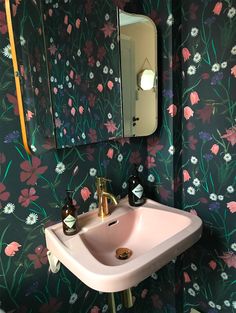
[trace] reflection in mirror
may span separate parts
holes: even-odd
[[[156,27],[152,20],[146,16],[126,13],[121,10],[119,15],[120,29],[121,68],[123,105],[124,135],[126,137],[137,136],[145,136],[149,135],[155,131],[157,127],[157,116],[158,112],[157,103],[156,76],[157,78],[157,32]]]

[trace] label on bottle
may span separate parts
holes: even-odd
[[[140,199],[142,198],[143,192],[143,188],[141,184],[138,184],[132,191],[133,194]]]
[[[72,226],[74,226],[76,222],[76,218],[73,216],[69,214],[63,221],[67,227],[72,228],[74,227]]]

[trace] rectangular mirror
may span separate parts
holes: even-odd
[[[8,27],[12,35],[10,39],[17,91],[18,104],[20,109],[22,134],[27,151],[39,154],[51,149],[77,146],[128,136],[140,136],[147,135],[155,130],[154,122],[150,122],[150,117],[154,117],[155,125],[157,121],[157,102],[153,108],[150,104],[154,94],[156,100],[156,80],[157,66],[153,59],[157,60],[156,55],[157,48],[156,33],[142,17],[130,17],[131,25],[123,25],[124,14],[119,11],[111,1],[96,1],[90,6],[81,1],[72,1],[57,2],[37,0],[30,1],[24,0],[15,5],[15,1],[6,0],[6,7]],[[152,33],[155,37],[147,51],[146,56],[141,53],[142,49],[135,37],[135,27],[145,27],[142,32]],[[144,70],[150,70],[154,72],[154,82],[150,90],[143,90],[141,84],[147,80],[140,74]],[[130,27],[134,29],[132,36],[127,32]],[[148,111],[151,115],[143,117],[143,111]],[[127,60],[127,48],[130,54]],[[122,70],[122,86],[121,83],[121,68]],[[154,49],[152,53],[148,52]]]

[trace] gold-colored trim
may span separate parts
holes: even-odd
[[[11,49],[12,59],[14,74],[16,88],[16,92],[18,105],[20,122],[22,138],[23,144],[25,149],[28,154],[31,154],[31,151],[28,145],[27,134],[26,130],[24,113],[22,95],[20,82],[20,78],[17,60],[15,44],[14,37],[12,22],[10,4],[10,0],[5,0],[5,8],[7,21],[7,25],[9,34],[9,37]]]

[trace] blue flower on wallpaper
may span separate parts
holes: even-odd
[[[13,132],[6,135],[4,139],[4,143],[11,143],[17,141],[19,139],[20,135],[19,131],[13,131]]]

